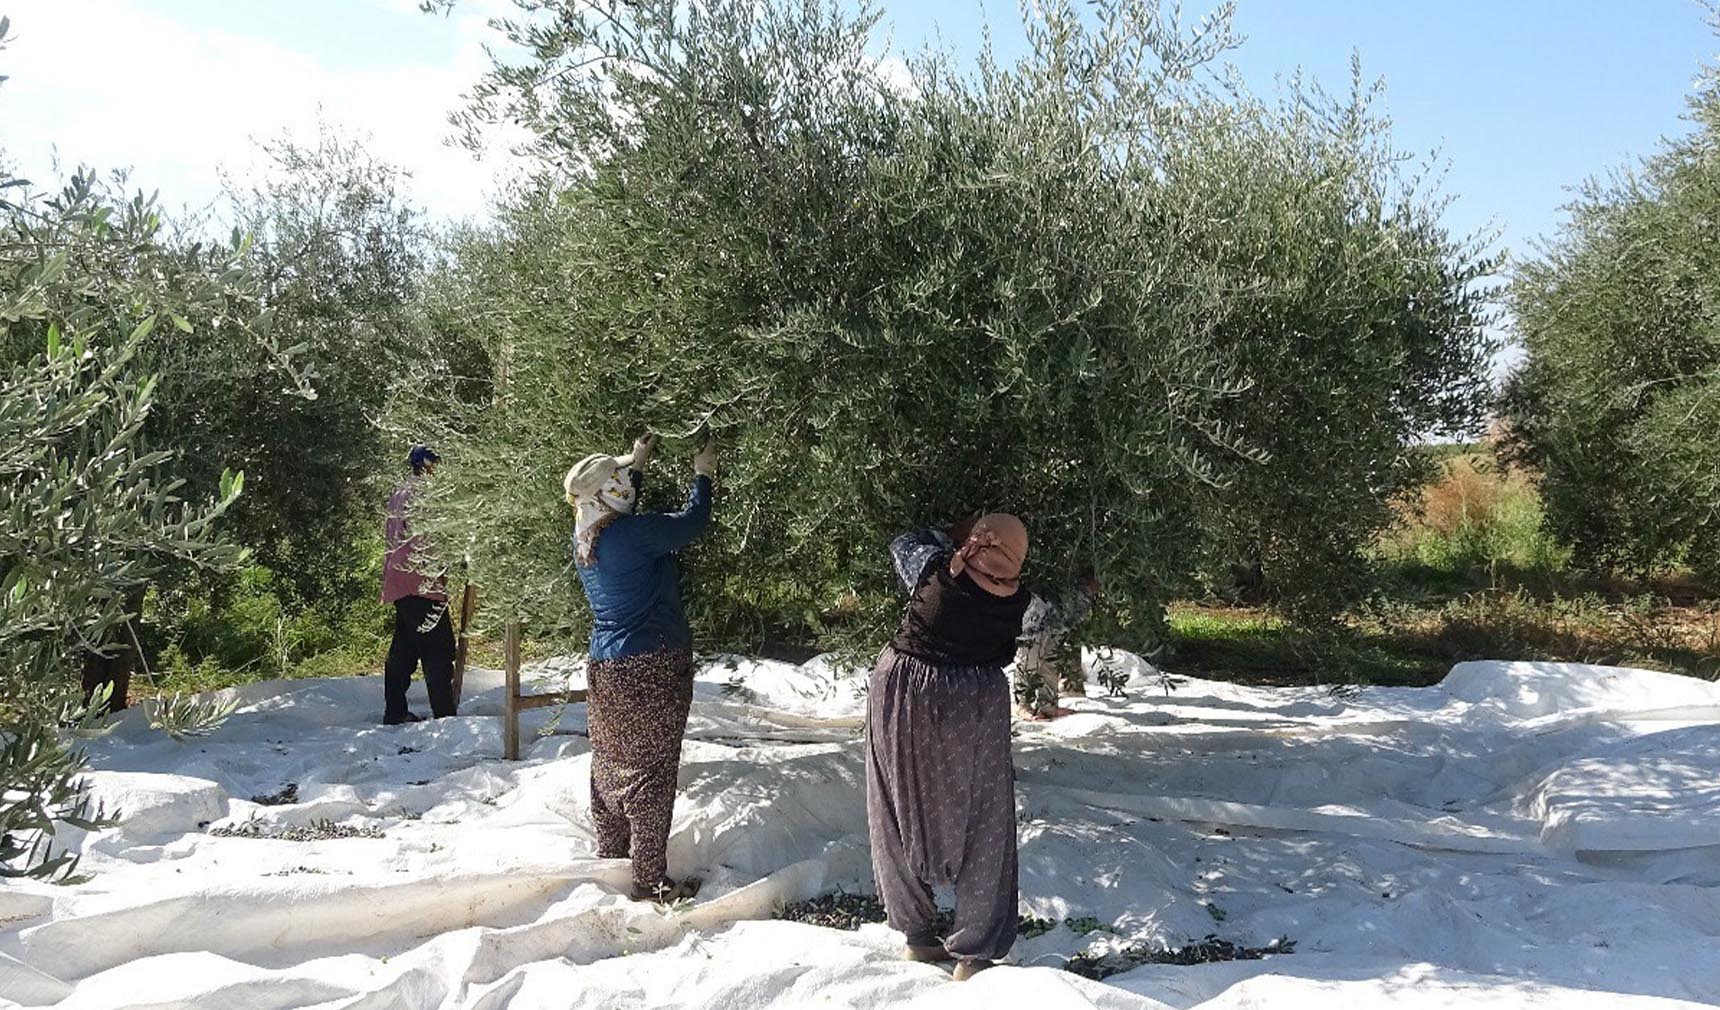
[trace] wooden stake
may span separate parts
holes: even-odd
[[[475,608],[475,587],[468,581],[463,588],[460,611],[459,625],[453,676],[453,695],[456,709],[462,697],[463,677],[467,665],[468,649],[468,632]]]
[[[519,711],[518,704],[520,693],[520,622],[510,621],[506,627],[504,646],[505,657],[504,662],[506,679],[504,701],[505,710],[503,731],[504,757],[508,760],[519,760]]]
[[[503,740],[504,756],[507,760],[518,760],[520,747],[520,713],[531,709],[584,702],[587,698],[587,690],[574,690],[528,695],[521,694],[521,625],[517,622],[509,622],[506,627],[504,646],[505,675]]]

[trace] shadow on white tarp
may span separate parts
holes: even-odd
[[[230,691],[240,709],[215,736],[178,744],[149,730],[135,711],[92,747],[95,795],[127,816],[115,829],[64,835],[93,878],[75,886],[10,881],[0,891],[0,1004],[73,1008],[238,1008],[835,1007],[1232,1008],[1346,1004],[1358,1007],[1665,1007],[1720,1003],[1720,686],[1665,674],[1577,665],[1466,662],[1431,689],[1367,689],[1343,699],[1318,689],[1254,689],[1191,679],[1167,696],[1155,670],[1127,655],[1129,696],[1110,699],[1095,684],[1062,720],[1016,727],[1023,911],[1060,925],[1018,943],[1010,966],[955,986],[941,968],[897,961],[900,938],[879,924],[847,933],[770,919],[780,905],[836,889],[869,890],[861,741],[864,671],[723,658],[700,671],[670,852],[671,872],[696,872],[708,882],[697,904],[667,912],[625,900],[626,864],[592,857],[583,707],[528,713],[526,761],[500,761],[500,675],[472,670],[460,718],[381,728],[381,678],[270,682]],[[1070,955],[1142,944],[1175,947],[1211,934],[1252,947],[1288,936],[1295,954],[1193,967],[1146,965],[1097,983],[1058,969]],[[581,662],[562,659],[526,671],[540,689],[584,682]]]

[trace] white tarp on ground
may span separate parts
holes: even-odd
[[[708,666],[700,674],[670,852],[672,871],[698,871],[708,883],[696,906],[670,913],[625,901],[626,864],[591,858],[583,708],[569,708],[517,765],[500,761],[499,676],[475,671],[461,718],[381,728],[379,678],[263,683],[236,691],[240,711],[214,737],[178,744],[146,729],[136,712],[92,748],[97,795],[129,816],[120,827],[71,839],[92,879],[72,886],[9,882],[0,891],[0,1003],[69,1008],[317,1008],[940,1007],[1126,1008],[1381,1007],[1666,1007],[1720,1003],[1720,685],[1641,671],[1554,664],[1464,663],[1433,689],[1366,689],[1351,697],[1189,680],[1167,697],[1144,664],[1125,699],[1090,696],[1059,722],[1017,726],[1023,910],[1076,924],[1019,942],[1011,966],[957,986],[942,969],[895,960],[899,938],[880,925],[849,933],[769,919],[774,906],[836,889],[869,890],[860,741],[862,681],[818,661],[802,666],[742,661]],[[1211,934],[1254,947],[1288,936],[1294,954],[1193,967],[1148,965],[1097,983],[1057,969],[1068,955],[1141,941],[1175,947]],[[352,837],[294,840],[211,834],[253,821],[251,831],[365,829]],[[581,678],[577,663],[538,667],[543,679]],[[289,785],[293,802],[253,803]],[[546,727],[556,713],[536,711],[527,728]]]

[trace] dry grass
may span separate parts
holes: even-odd
[[[1486,450],[1448,454],[1442,461],[1443,474],[1411,499],[1398,503],[1398,523],[1380,538],[1378,558],[1414,582],[1441,584],[1451,590],[1461,583],[1495,585],[1503,578],[1547,580],[1567,567],[1570,556],[1543,531],[1541,503],[1530,478],[1521,472],[1505,472]]]
[[[1466,527],[1497,523],[1502,503],[1514,495],[1533,494],[1521,477],[1510,478],[1489,466],[1485,473],[1480,468],[1488,465],[1481,456],[1463,455],[1446,459],[1442,478],[1424,488],[1416,505],[1403,507],[1405,521],[1416,521],[1429,530],[1446,536],[1455,535]]]
[[[1472,591],[1442,602],[1378,602],[1348,616],[1346,641],[1309,640],[1261,609],[1177,604],[1170,613],[1173,653],[1165,662],[1173,672],[1266,685],[1350,682],[1390,685],[1423,685],[1437,682],[1457,662],[1480,659],[1580,662],[1652,669],[1720,680],[1720,601],[1702,600],[1677,606],[1663,596],[1643,595],[1611,599],[1597,594],[1542,599],[1521,589]]]
[[[1358,631],[1389,649],[1439,657],[1445,664],[1474,659],[1542,660],[1629,666],[1680,673],[1707,679],[1720,678],[1720,605],[1711,600],[1676,606],[1664,597],[1644,595],[1610,599],[1597,593],[1543,599],[1519,588],[1481,591],[1464,595],[1437,606],[1420,607],[1401,605],[1376,609],[1354,621]]]

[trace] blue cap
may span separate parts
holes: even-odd
[[[440,457],[433,449],[426,445],[418,444],[413,446],[409,453],[408,461],[411,468],[415,471],[419,471],[428,464],[439,462]]]

